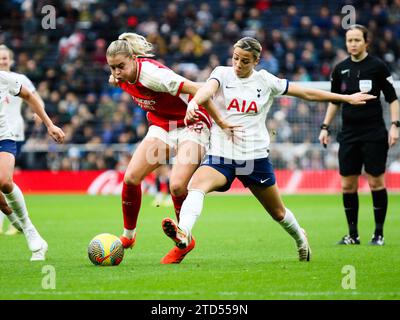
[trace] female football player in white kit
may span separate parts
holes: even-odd
[[[29,218],[23,194],[19,188],[13,181],[13,173],[15,164],[16,148],[15,136],[11,130],[5,112],[5,105],[8,103],[9,95],[20,96],[32,109],[36,113],[46,126],[49,134],[53,140],[60,144],[64,141],[65,134],[59,127],[55,126],[46,113],[41,103],[33,93],[20,83],[20,81],[12,73],[4,71],[0,71],[0,192],[4,194],[8,206],[13,211],[9,214],[3,210],[7,215],[11,222],[18,221],[27,241],[29,249],[32,251],[31,261],[40,260],[45,260],[45,256],[48,246],[45,240],[42,238]]]
[[[197,105],[214,96],[214,101],[223,118],[233,125],[242,125],[242,135],[237,140],[216,126],[212,126],[211,133],[210,148],[202,164],[193,175],[188,188],[188,195],[182,206],[179,226],[171,218],[165,218],[162,223],[165,234],[172,239],[179,248],[185,248],[190,241],[192,234],[192,229],[202,210],[205,194],[214,191],[227,191],[236,176],[255,196],[268,212],[295,240],[300,261],[310,261],[311,251],[305,232],[300,226],[292,212],[285,207],[280,196],[271,162],[268,157],[270,138],[265,124],[267,113],[275,96],[286,94],[307,100],[324,101],[345,101],[352,104],[363,104],[374,97],[368,94],[358,93],[351,95],[342,95],[314,89],[304,88],[291,83],[285,79],[279,79],[265,70],[257,71],[253,69],[259,61],[262,47],[256,39],[246,37],[239,40],[234,46],[232,61],[232,67],[225,67],[221,66],[214,69],[205,85],[199,89],[189,104],[186,119],[191,120],[197,118]]]
[[[17,158],[25,139],[24,128],[24,120],[21,113],[21,107],[24,100],[18,96],[8,95],[7,100],[4,106],[4,111],[7,118],[8,124],[14,136],[17,146]],[[14,53],[5,45],[0,45],[0,71],[5,71],[9,72],[14,76],[35,96],[44,108],[44,103],[43,101],[37,92],[35,87],[28,77],[22,74],[10,71],[13,63],[14,63],[13,59]],[[5,215],[1,212],[11,212],[11,209],[7,205],[3,194],[0,192],[0,235],[3,231],[3,222]],[[19,227],[17,229],[11,223],[5,233],[7,235],[14,235],[18,233],[20,228],[18,225],[18,221],[13,222]]]

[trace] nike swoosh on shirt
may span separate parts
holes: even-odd
[[[269,180],[271,178],[266,178],[268,179],[260,180],[261,183],[263,183]]]
[[[232,86],[226,86],[227,89],[233,88],[237,88],[236,87]]]

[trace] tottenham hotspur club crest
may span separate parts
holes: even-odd
[[[260,95],[261,89],[257,89],[258,94],[257,95],[258,98],[260,98]]]

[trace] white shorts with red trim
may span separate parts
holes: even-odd
[[[210,134],[210,130],[204,122],[201,121],[189,126],[176,128],[170,131],[167,131],[160,127],[155,125],[150,126],[145,138],[157,138],[161,140],[167,144],[176,151],[178,146],[185,141],[192,141],[204,147],[207,151],[209,147]]]

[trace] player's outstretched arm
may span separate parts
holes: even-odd
[[[303,87],[292,83],[289,83],[287,94],[293,96],[306,100],[313,101],[329,101],[337,103],[341,103],[345,102],[354,105],[362,105],[366,103],[366,101],[371,100],[376,98],[376,96],[361,92],[356,93],[349,95],[342,94],[338,94],[322,90],[315,89]]]
[[[34,95],[26,88],[22,85],[19,95],[32,109],[40,118],[43,122],[47,128],[48,132],[52,139],[58,143],[63,143],[65,135],[63,131],[59,127],[55,126],[47,114],[39,99]]]

